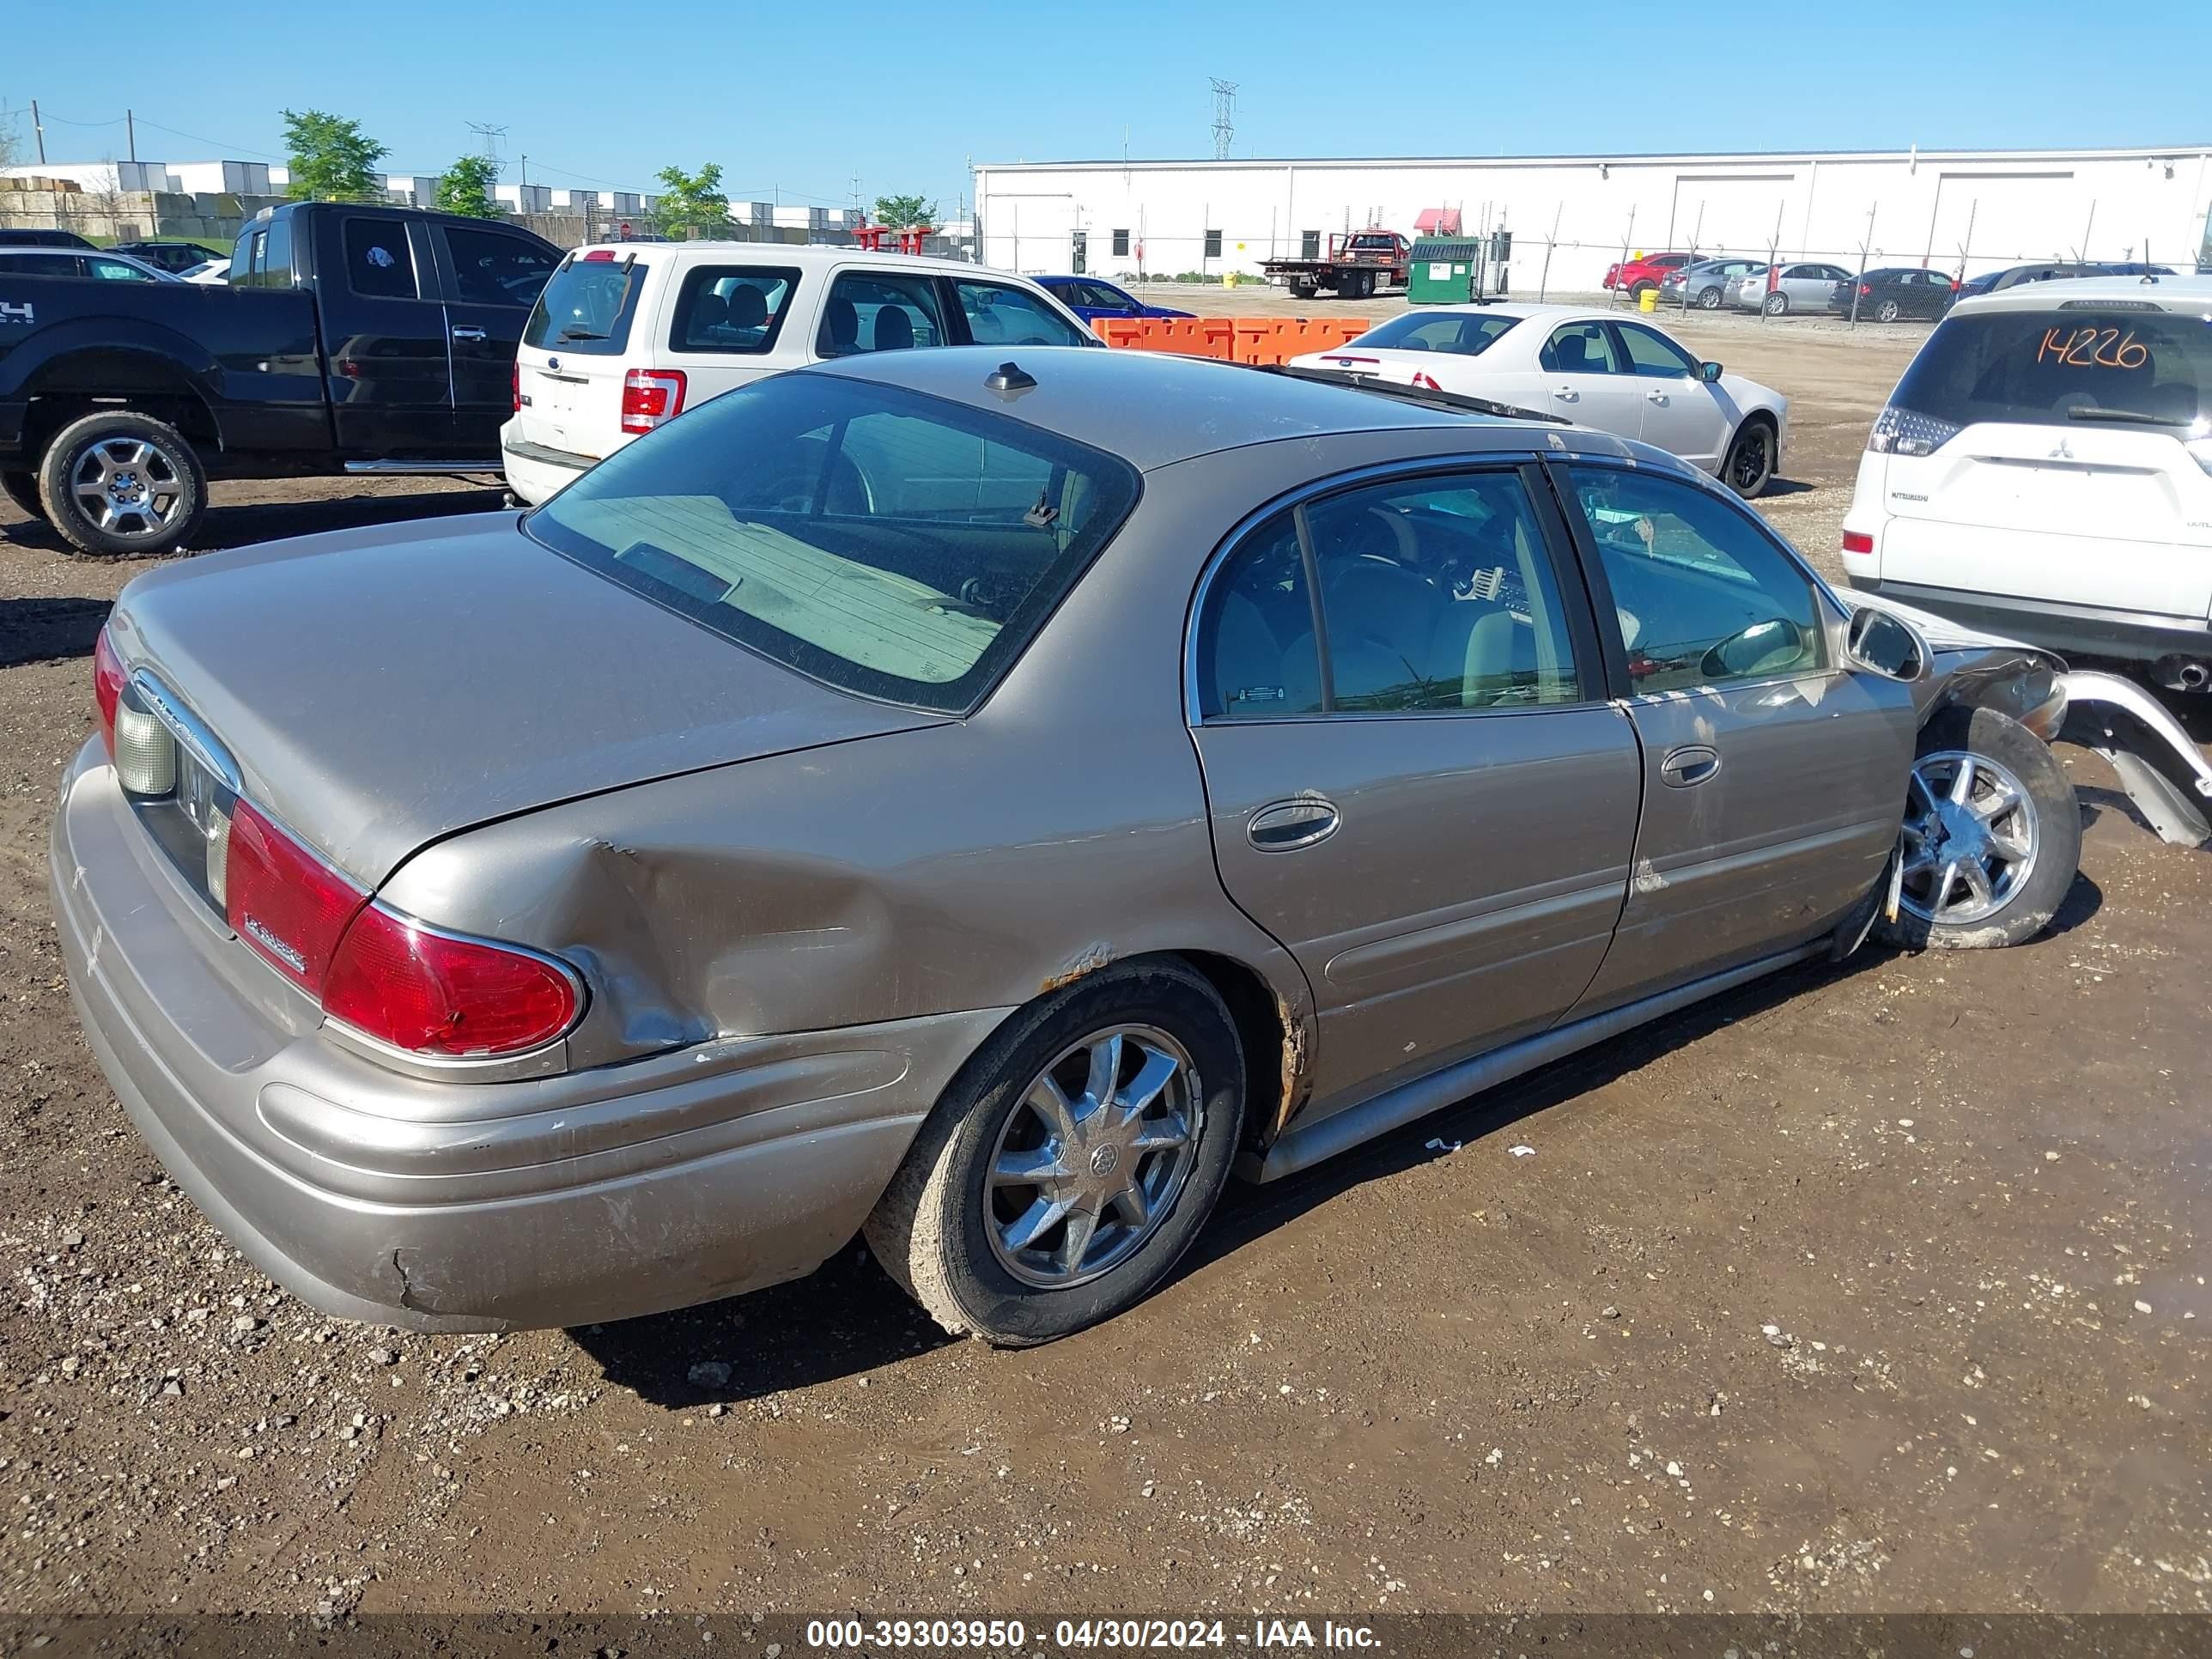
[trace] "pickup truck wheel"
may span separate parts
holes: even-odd
[[[46,511],[38,492],[36,476],[31,472],[0,471],[0,490],[21,510],[33,519],[43,521],[46,518]]]
[[[1992,708],[1953,708],[1932,720],[1918,738],[1901,830],[1903,867],[1898,920],[1877,924],[1883,938],[1910,948],[1987,948],[2022,943],[2041,932],[2054,917],[2077,872],[2081,843],[2080,816],[2073,787],[2047,745],[2020,723]]]
[[[972,1333],[997,1346],[1027,1346],[1069,1334],[1125,1310],[1159,1285],[1201,1230],[1225,1182],[1242,1129],[1246,1077],[1242,1048],[1231,1016],[1210,983],[1179,961],[1141,960],[1107,966],[1012,1017],[965,1065],[939,1099],[863,1230],[878,1261],[950,1333]]]
[[[124,410],[90,414],[61,429],[46,451],[37,477],[46,515],[68,544],[80,552],[110,557],[173,552],[188,540],[204,515],[207,496],[207,477],[192,447],[174,428],[149,416]]]

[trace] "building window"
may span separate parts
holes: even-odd
[[[1112,253],[1115,258],[1127,258],[1130,251],[1130,231],[1126,228],[1116,228],[1112,231]]]
[[[1301,233],[1299,258],[1309,260],[1318,259],[1321,256],[1321,241],[1322,233],[1317,230],[1308,230]]]
[[[1204,258],[1219,258],[1222,254],[1222,232],[1218,229],[1206,229],[1204,234]]]

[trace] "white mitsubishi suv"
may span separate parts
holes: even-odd
[[[845,355],[952,344],[1099,347],[1097,337],[1041,286],[1019,277],[949,260],[836,247],[748,241],[598,245],[571,252],[544,288],[523,333],[514,367],[514,415],[501,430],[502,459],[510,490],[534,506],[632,439],[720,393],[777,371]]]
[[[1875,424],[1844,525],[1842,562],[1851,585],[2063,653],[2123,660],[2166,688],[2203,691],[2212,681],[2212,277],[2118,276],[2027,284],[1959,302],[1917,353]]]

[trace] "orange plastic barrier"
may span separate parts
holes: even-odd
[[[1109,346],[1166,352],[1248,364],[1280,364],[1304,354],[1332,349],[1365,332],[1373,325],[1371,318],[1312,319],[1267,318],[1129,319],[1103,318],[1093,320],[1093,330]]]

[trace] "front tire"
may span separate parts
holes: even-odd
[[[1878,924],[1884,939],[1911,949],[1990,948],[2022,943],[2040,933],[2055,916],[2078,871],[2081,827],[2074,788],[2051,749],[2026,727],[1996,709],[1954,708],[1928,723],[1918,740],[1902,831],[1904,868],[1898,920]]]
[[[63,428],[51,442],[38,472],[39,490],[46,517],[69,545],[79,552],[105,556],[149,556],[172,552],[189,541],[204,512],[208,495],[205,472],[192,446],[173,427],[149,416],[128,410],[107,410],[82,417]]]
[[[43,522],[46,520],[46,509],[40,497],[35,473],[0,471],[0,494],[3,494],[21,511],[33,519]]]
[[[1778,463],[1778,443],[1776,429],[1762,419],[1746,420],[1731,442],[1723,465],[1722,479],[1744,500],[1754,499],[1764,493],[1772,483]]]
[[[1011,1347],[1048,1342],[1121,1313],[1156,1289],[1197,1236],[1219,1197],[1242,1132],[1247,1077],[1233,1018],[1212,985],[1179,961],[1156,959],[1109,965],[1015,1016],[966,1064],[939,1101],[863,1231],[875,1257],[945,1329]]]

